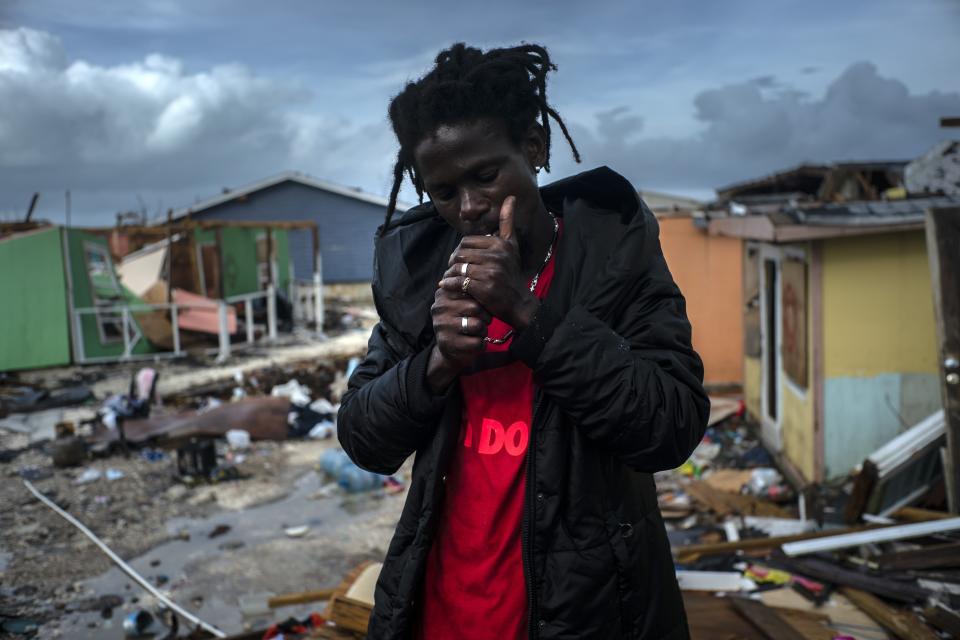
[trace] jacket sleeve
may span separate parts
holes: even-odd
[[[403,463],[432,433],[445,401],[446,395],[434,395],[426,385],[426,370],[431,347],[407,357],[400,357],[390,345],[385,328],[382,323],[375,325],[368,345],[367,355],[351,376],[338,413],[337,433],[342,448],[359,467],[381,474],[394,474]]]
[[[592,310],[582,305],[573,307],[563,316],[544,304],[531,324],[516,336],[510,349],[533,369],[536,383],[572,420],[589,437],[637,471],[652,472],[678,467],[687,459],[704,434],[709,413],[709,399],[702,386],[703,373],[702,362],[691,346],[691,328],[686,316],[685,303],[666,266],[659,243],[655,219],[650,214],[642,246],[642,264],[631,266],[631,276],[613,317],[601,319],[599,309]]]

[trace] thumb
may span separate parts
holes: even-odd
[[[514,236],[514,214],[516,199],[514,196],[508,196],[503,202],[501,206],[499,220],[499,235],[501,239],[516,244],[517,241]]]

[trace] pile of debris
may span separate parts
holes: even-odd
[[[693,638],[923,638],[960,637],[960,519],[944,512],[899,505],[906,486],[928,488],[936,482],[923,460],[928,444],[937,442],[936,414],[867,460],[856,481],[829,487],[811,487],[798,493],[788,486],[761,444],[752,437],[736,401],[714,399],[715,416],[704,440],[684,466],[657,476],[659,500],[667,525]],[[913,470],[912,483],[897,483],[898,474],[908,467]]]

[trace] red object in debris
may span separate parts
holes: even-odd
[[[188,307],[178,308],[177,324],[180,329],[189,330],[216,335],[219,334],[219,305],[217,301],[180,289],[174,288],[173,293],[173,301],[179,305],[185,304],[196,305]],[[236,311],[233,307],[228,305],[227,310],[227,329],[230,334],[235,333],[237,326]]]
[[[287,634],[303,634],[320,627],[326,624],[326,619],[319,614],[314,612],[307,618],[301,621],[298,621],[292,618],[284,622],[271,625],[264,634],[263,640],[270,640],[274,638],[283,637]]]

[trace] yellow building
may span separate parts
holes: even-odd
[[[949,198],[819,205],[790,214],[746,215],[711,219],[710,231],[744,240],[744,392],[748,411],[759,421],[763,441],[797,483],[816,482],[844,476],[866,456],[941,406],[933,297],[925,241],[923,215],[927,206],[943,206]]]

